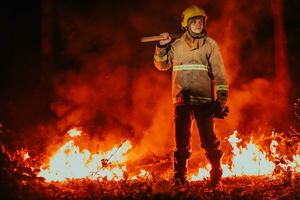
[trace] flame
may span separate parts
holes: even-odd
[[[279,168],[280,167],[285,170],[285,171],[290,170],[293,172],[300,172],[300,155],[293,155],[293,159],[292,161],[288,160],[286,155],[282,156],[277,152],[277,148],[279,145],[277,141],[273,139],[270,145],[270,150],[272,154],[273,159],[277,161],[278,161]],[[273,133],[272,135],[273,137],[277,135]],[[300,148],[300,147],[298,147],[298,153]]]
[[[30,158],[29,153],[27,151],[23,156],[23,160],[26,160]]]
[[[238,148],[236,144],[242,140],[237,140],[236,133],[237,135],[237,131],[236,131],[230,136],[229,140],[228,140],[233,148],[234,157],[233,158],[232,172],[233,174],[238,176],[245,175],[271,175],[273,171],[275,168],[275,164],[267,159],[266,152],[262,151],[260,151],[257,145],[253,144],[252,139],[252,137],[250,143],[247,144],[246,148]]]
[[[143,179],[152,178],[151,173],[146,170],[142,169],[141,169],[139,174],[135,176],[133,176],[129,179],[132,180]]]
[[[267,157],[267,153],[259,148],[256,144],[253,143],[252,138],[245,148],[241,147],[238,147],[238,143],[242,141],[241,139],[237,138],[237,131],[233,131],[235,132],[230,136],[228,140],[232,147],[233,148],[232,153],[233,153],[232,164],[231,166],[224,164],[221,165],[223,172],[223,177],[236,176],[250,175],[251,176],[256,175],[260,175],[271,176],[274,172],[276,164]],[[284,171],[290,170],[293,172],[300,172],[300,155],[293,155],[293,161],[288,160],[285,155],[280,159],[285,161],[280,163],[278,164]],[[209,177],[209,171],[211,170],[211,166],[209,163],[206,167],[198,169],[198,173],[190,177],[190,181],[196,181],[205,179]],[[278,144],[277,140],[272,139],[270,146],[271,156],[274,160],[279,159],[280,155],[276,151]],[[276,136],[274,133],[272,137]]]
[[[100,152],[92,155],[90,151],[85,149],[81,150],[74,142],[74,140],[70,140],[63,145],[50,159],[48,167],[41,166],[41,172],[37,175],[43,177],[48,181],[63,181],[67,179],[82,178],[89,178],[94,180],[97,179],[118,180],[122,179],[126,170],[126,164],[125,166],[126,158],[124,155],[132,146],[130,142],[127,140],[120,145],[115,147],[111,150],[107,152]],[[68,134],[73,137],[81,135],[81,130],[77,129],[68,130]]]
[[[74,129],[71,129],[66,133],[71,137],[81,136],[82,130],[83,129],[77,128],[72,128]]]
[[[139,174],[131,177],[128,177],[126,166],[127,159],[125,155],[132,147],[131,143],[128,140],[124,141],[121,145],[113,147],[110,151],[104,152],[100,152],[93,154],[87,149],[80,149],[75,143],[73,138],[81,136],[82,129],[78,128],[73,128],[66,133],[71,137],[71,139],[61,146],[51,157],[48,164],[41,167],[41,172],[37,175],[43,177],[48,181],[64,181],[68,179],[75,179],[86,178],[94,180],[111,180],[118,181],[125,178],[130,180],[145,179],[151,179],[152,177],[151,173],[143,169],[140,170]],[[230,165],[223,163],[221,166],[223,170],[223,177],[240,176],[246,175],[249,176],[258,175],[269,176],[273,175],[276,167],[280,167],[283,171],[300,172],[300,155],[298,154],[294,155],[292,160],[287,159],[287,156],[281,155],[277,150],[279,143],[275,140],[276,134],[272,134],[272,140],[270,144],[270,153],[269,155],[264,151],[259,148],[259,146],[253,143],[253,139],[252,137],[245,147],[239,147],[239,143],[243,140],[237,137],[237,131],[236,131],[227,139],[232,148],[233,157]],[[209,164],[202,168],[199,168],[197,174],[192,175],[188,178],[192,181],[196,181],[206,179],[210,176],[211,165]],[[24,154],[23,158],[25,159],[29,158],[29,154]]]

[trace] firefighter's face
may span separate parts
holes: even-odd
[[[190,27],[191,31],[197,34],[201,33],[203,29],[204,25],[204,18],[202,17],[197,17],[190,19],[191,20],[190,25]]]

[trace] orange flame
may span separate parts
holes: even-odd
[[[128,140],[123,143],[120,147],[115,147],[111,150],[107,152],[100,152],[96,154],[91,154],[89,150],[83,149],[82,151],[76,144],[75,146],[74,140],[70,140],[61,147],[50,159],[48,168],[42,167],[40,172],[38,175],[45,178],[47,182],[48,181],[63,181],[67,179],[78,178],[102,179],[105,178],[108,180],[120,180],[123,176],[126,169],[126,164],[125,166],[126,159],[124,155],[132,146]],[[67,131],[74,136],[79,136],[82,132],[78,129],[74,130]]]
[[[279,153],[277,153],[277,151],[276,147],[279,146],[278,142],[275,140],[273,140],[270,145],[270,150],[272,153],[272,157],[276,160],[281,160],[283,161],[278,163],[278,164],[281,168],[285,170],[285,171],[290,170],[293,172],[300,172],[300,155],[293,155],[293,159],[292,161],[288,160],[286,155],[281,158]],[[299,153],[300,148],[298,145],[297,153],[298,151]],[[277,135],[273,133],[272,137]]]
[[[82,130],[79,128],[74,128],[72,129],[71,129],[66,133],[71,137],[81,136]]]
[[[152,178],[152,175],[150,174],[151,173],[143,169],[141,169],[139,175],[133,176],[129,179],[132,180],[143,179]]]
[[[23,160],[26,160],[30,158],[29,153],[27,151],[23,156]]]
[[[126,177],[130,180],[145,179],[152,179],[152,174],[142,168],[139,174],[131,177],[127,177],[126,164],[127,159],[126,159],[125,155],[132,147],[131,143],[127,140],[120,145],[115,147],[107,152],[99,152],[95,154],[91,154],[89,150],[85,149],[81,150],[75,143],[73,139],[71,139],[58,149],[56,153],[51,157],[47,167],[42,166],[38,176],[44,177],[48,181],[64,181],[68,179],[83,178],[88,178],[93,180],[97,179],[104,180],[102,179],[118,181]],[[247,143],[245,147],[239,147],[238,145],[242,140],[237,137],[237,131],[235,131],[229,138],[228,140],[232,147],[233,158],[232,156],[232,165],[223,164],[221,166],[223,170],[223,177],[250,175],[259,175],[270,176],[274,174],[275,167],[278,166],[285,171],[300,172],[300,155],[298,154],[294,155],[292,161],[288,160],[285,156],[281,156],[277,151],[278,142],[274,139],[271,141],[270,148],[271,153],[268,157],[266,152],[260,149],[257,145],[253,143],[252,139]],[[190,176],[189,179],[192,181],[202,180],[208,178],[211,167],[209,163],[206,167],[198,169],[198,173]],[[75,128],[66,132],[72,137],[79,137],[83,131],[79,128]],[[269,159],[285,161],[276,164]],[[273,133],[273,138],[277,135]]]
[[[236,145],[243,140],[237,138],[237,130],[228,139],[233,149],[232,151],[234,155],[232,159],[232,164],[231,166],[224,164],[222,164],[223,173],[223,177],[235,176],[252,175],[264,175],[268,176],[273,175],[276,164],[267,158],[267,153],[259,149],[259,147],[252,142],[252,138],[245,148],[239,147]],[[300,167],[300,163],[299,161],[300,155],[293,155],[293,161],[290,161],[284,157],[283,158],[286,164],[279,163],[279,165],[282,169],[286,170],[290,170],[294,172],[299,172]],[[209,163],[205,168],[199,168],[198,173],[189,178],[193,181],[202,180],[209,177],[209,173],[211,166]],[[279,144],[273,139],[270,145],[270,150],[272,154],[271,156],[274,158],[278,157],[279,155],[276,151],[276,146]]]

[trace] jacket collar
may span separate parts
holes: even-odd
[[[190,35],[188,31],[186,31],[183,35],[184,40],[192,50],[197,49],[202,46],[203,46],[207,37],[207,33],[205,30],[199,38],[195,38]]]

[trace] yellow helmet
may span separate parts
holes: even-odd
[[[184,28],[188,26],[188,19],[193,18],[191,17],[201,16],[205,18],[205,23],[207,19],[208,18],[203,9],[198,7],[199,6],[193,5],[191,5],[191,6],[185,9],[182,14],[182,23],[181,21],[182,28]]]

